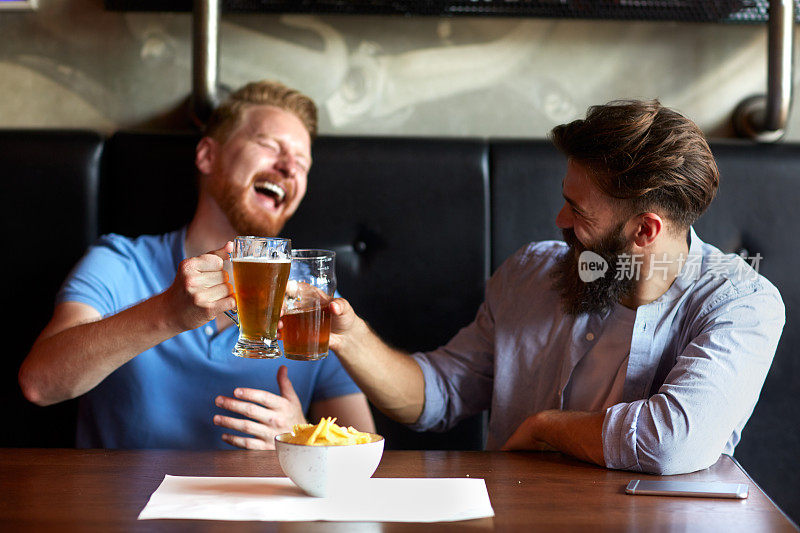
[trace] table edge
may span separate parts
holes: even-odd
[[[786,513],[771,497],[752,477],[742,465],[738,461],[733,455],[722,454],[730,458],[736,466],[760,491],[766,498],[783,516],[796,530],[800,531],[800,526],[791,519]]]

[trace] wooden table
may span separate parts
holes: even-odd
[[[640,474],[608,470],[552,453],[386,451],[375,477],[484,477],[496,516],[490,519],[434,524],[302,522],[230,522],[170,520],[137,520],[137,516],[166,474],[193,476],[283,476],[275,452],[235,451],[122,451],[49,449],[0,449],[0,531],[218,531],[243,530],[303,532],[330,531],[482,531],[689,531],[797,531],[796,527],[773,503],[730,457],[724,456],[710,469],[670,479],[749,483],[751,492],[747,500],[638,496],[625,495],[624,489],[631,478],[658,478]]]

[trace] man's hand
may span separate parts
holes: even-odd
[[[306,423],[301,404],[288,377],[288,367],[281,365],[277,373],[277,380],[280,390],[280,396],[263,390],[244,388],[238,388],[233,392],[236,399],[218,395],[215,401],[217,406],[249,418],[244,419],[219,415],[214,415],[213,422],[217,425],[253,436],[245,437],[223,433],[222,439],[229,444],[246,449],[274,449],[274,437],[279,434],[291,431],[293,425]]]
[[[329,342],[330,349],[338,353],[346,341],[345,337],[353,332],[358,321],[358,317],[349,302],[342,298],[337,298],[332,300],[330,305],[331,313],[331,334]]]
[[[557,449],[538,438],[541,429],[540,418],[536,415],[532,415],[525,420],[515,431],[500,450],[507,451],[521,450],[534,451],[558,451]]]
[[[227,272],[223,269],[224,261],[228,259],[233,249],[233,243],[229,242],[220,249],[195,257],[185,259],[180,264],[174,282],[163,294],[167,304],[170,320],[174,322],[175,327],[183,331],[194,329],[206,323],[222,313],[235,308],[234,291]]]
[[[559,451],[582,460],[605,466],[602,436],[602,428],[605,415],[605,411],[587,412],[552,410],[546,410],[535,414],[527,418],[510,437],[501,449],[508,450]]]

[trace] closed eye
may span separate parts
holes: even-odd
[[[584,218],[585,218],[584,212],[579,209],[573,201],[569,198],[562,194],[563,195],[566,202],[569,206],[572,213],[580,216]]]
[[[267,149],[276,153],[280,151],[280,144],[276,140],[266,137],[257,137],[256,140],[257,144]]]

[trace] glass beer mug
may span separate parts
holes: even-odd
[[[330,304],[336,289],[335,262],[335,252],[327,250],[310,249],[292,250],[292,263],[287,287],[284,314],[282,318],[283,327],[281,331],[284,353],[287,359],[310,361],[322,359],[327,355],[331,323]]]
[[[226,311],[226,315],[234,321],[239,328],[239,336],[232,353],[239,357],[263,359],[280,357],[281,353],[277,340],[277,329],[291,264],[291,243],[290,239],[246,236],[237,236],[234,241],[234,248],[231,258],[237,308],[236,312]]]

